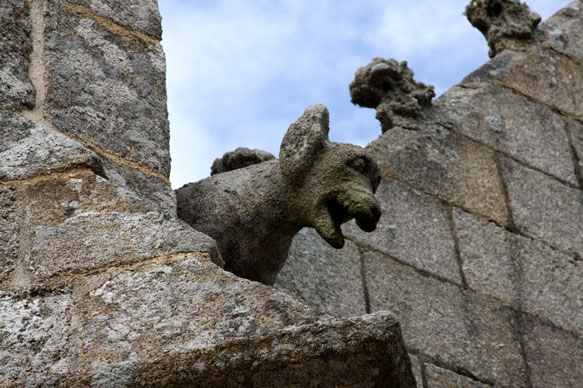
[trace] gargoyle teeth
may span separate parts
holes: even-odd
[[[340,228],[341,222],[338,221],[328,207],[322,207],[318,213],[314,221],[313,226],[322,238],[330,245],[335,248],[339,249],[344,246],[344,237]]]

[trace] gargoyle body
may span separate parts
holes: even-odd
[[[328,110],[322,105],[313,105],[290,127],[282,142],[279,160],[272,160],[235,170],[214,175],[201,181],[188,184],[177,190],[178,216],[194,228],[212,237],[216,240],[227,270],[239,276],[271,285],[284,264],[294,235],[303,227],[314,227],[323,239],[336,248],[340,248],[345,244],[340,225],[354,218],[361,229],[369,232],[374,230],[380,216],[380,207],[374,195],[380,180],[379,171],[375,161],[369,157],[361,147],[347,144],[333,143],[328,140]]]

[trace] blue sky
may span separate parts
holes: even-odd
[[[364,146],[381,134],[374,110],[355,106],[350,103],[348,87],[357,68],[366,65],[376,56],[407,61],[415,73],[415,80],[435,85],[438,96],[488,60],[486,40],[466,19],[462,12],[469,0],[368,0],[364,1],[324,0],[158,0],[163,20],[163,41],[167,62],[168,107],[170,123],[172,165],[171,180],[173,188],[208,177],[212,160],[239,146],[267,150],[277,157],[281,140],[290,124],[300,116],[306,107],[315,103],[324,103],[330,111],[330,137],[332,141],[352,143]],[[545,19],[567,4],[570,0],[528,0],[528,5]]]

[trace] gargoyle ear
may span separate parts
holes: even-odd
[[[280,162],[279,167],[283,176],[293,179],[301,179],[310,168],[316,156],[326,147],[329,142],[328,138],[329,126],[329,113],[327,108],[321,104],[316,104],[307,108],[299,119],[290,126],[282,141],[279,157]]]

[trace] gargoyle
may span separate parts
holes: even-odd
[[[307,108],[302,116],[291,125],[283,139],[278,160],[273,160],[214,175],[198,182],[188,184],[176,190],[178,216],[193,227],[215,239],[227,270],[239,276],[271,285],[284,264],[293,238],[302,227],[313,227],[328,244],[335,248],[343,248],[344,238],[340,225],[354,218],[362,230],[369,232],[374,230],[381,214],[380,207],[374,195],[380,180],[379,170],[375,161],[360,147],[348,144],[336,143],[328,141],[329,117],[327,108],[322,105],[314,105]]]

